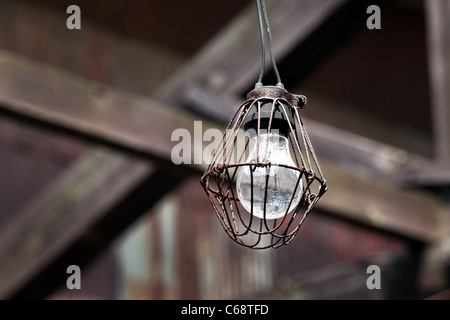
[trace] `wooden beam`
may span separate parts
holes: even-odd
[[[359,174],[400,182],[406,181],[410,172],[417,172],[422,169],[434,165],[432,161],[426,158],[409,151],[350,132],[303,117],[307,131],[312,141],[315,152],[321,157],[333,160],[333,162],[349,169]],[[244,101],[236,96],[230,95],[217,94],[200,86],[193,84],[186,89],[186,102],[195,106],[196,110],[224,125],[230,120],[237,107]],[[324,109],[333,108],[333,105],[326,105]],[[314,104],[324,104],[320,100]]]
[[[21,299],[43,299],[64,282],[67,277],[65,270],[71,263],[81,267],[105,248],[119,233],[125,229],[165,194],[171,190],[179,180],[179,177],[161,173],[153,166],[146,162],[115,154],[108,150],[99,149],[86,154],[46,189],[22,211],[17,213],[9,223],[0,227],[0,255],[1,259],[0,278],[0,299],[10,298]]]
[[[107,87],[28,60],[9,53],[0,51],[0,112],[7,116],[19,117],[78,137],[91,143],[96,143],[108,146],[120,151],[143,157],[152,161],[162,167],[173,169],[173,164],[171,158],[172,147],[179,142],[171,142],[172,131],[181,128],[194,132],[194,122],[198,117],[181,110],[176,111],[164,104],[151,99]],[[194,166],[182,166],[178,167],[181,174],[190,173],[199,169]],[[210,126],[207,121],[203,121],[203,126],[205,130]]]
[[[26,56],[30,58],[82,77],[134,93],[147,96],[153,92],[158,84],[165,80],[185,62],[185,57],[173,51],[153,43],[138,41],[132,37],[125,36],[106,29],[104,24],[97,24],[89,17],[98,5],[99,12],[103,12],[102,5],[81,1],[77,2],[82,12],[82,29],[74,31],[67,28],[66,23],[67,18],[66,9],[70,3],[61,1],[46,5],[42,2],[32,1],[0,1],[0,30],[9,30],[0,34],[0,49]],[[125,15],[124,19],[115,24],[130,23],[133,15]],[[139,7],[138,3],[133,6]]]
[[[430,189],[438,192],[450,187],[450,165],[445,165],[438,163],[432,164],[410,172],[408,174],[404,174],[403,178],[402,178],[405,183],[411,186]]]
[[[253,3],[240,14],[213,39],[172,78],[161,87],[156,97],[174,105],[183,105],[185,102],[183,97],[185,88],[188,84],[197,83],[216,93],[239,95],[256,83],[261,63],[261,54],[258,24],[255,4]],[[310,0],[265,0],[269,16],[274,42],[274,56],[279,60],[310,35],[336,10],[349,0],[323,0],[319,2]]]
[[[425,166],[411,173],[404,179],[412,185],[438,190],[442,190],[450,186],[450,83],[450,2],[443,0],[431,0],[426,2],[426,7],[428,39],[428,59],[430,79],[431,101],[431,108],[433,123],[435,164]]]
[[[0,270],[0,298],[11,297],[17,290],[38,273],[54,258],[68,247],[76,237],[81,237],[89,224],[97,222],[113,206],[114,202],[133,187],[136,178],[142,179],[143,175],[152,169],[147,164],[137,163],[133,166],[125,166],[128,159],[120,157],[110,157],[111,153],[107,151],[95,151],[86,155],[60,177],[33,202],[29,204],[25,210],[16,214],[9,223],[1,227],[0,238],[0,252],[2,268]],[[126,170],[128,174],[128,179],[117,181],[117,173],[121,170]]]
[[[435,150],[436,160],[442,163],[450,163],[450,66],[450,2],[446,0],[429,0],[425,2],[426,8],[428,36],[430,81],[431,86],[432,108],[434,131]]]
[[[441,231],[440,224],[442,205],[439,197],[416,190],[403,189],[385,180],[367,176],[357,175],[348,170],[338,166],[326,159],[319,159],[323,171],[326,176],[330,191],[325,194],[317,204],[317,208],[339,218],[420,243],[430,243],[438,239]]]

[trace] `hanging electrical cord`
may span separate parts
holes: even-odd
[[[257,10],[260,30],[261,40],[262,56],[262,60],[261,69],[258,81],[255,87],[259,87],[263,86],[262,81],[264,74],[265,70],[266,48],[266,35],[269,52],[270,57],[272,65],[276,78],[278,87],[284,88],[278,71],[273,53],[272,44],[272,39],[271,30],[269,22],[266,8],[264,0],[256,0],[257,4]]]
[[[261,44],[262,60],[260,73],[258,81],[255,87],[259,87],[263,86],[262,81],[264,75],[265,69],[265,55],[266,51],[265,36],[264,37],[265,31],[264,24],[261,12],[262,12],[261,4],[260,0],[256,0],[257,4],[257,12],[259,23],[260,30]]]

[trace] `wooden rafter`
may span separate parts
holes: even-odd
[[[434,132],[434,137],[435,163],[414,172],[408,177],[408,181],[417,186],[442,189],[450,187],[450,80],[450,2],[443,0],[432,0],[426,1],[426,5],[428,40],[428,53],[431,96],[431,108]]]
[[[194,132],[194,121],[199,118],[184,111],[175,109],[155,100],[109,88],[60,71],[45,65],[36,63],[6,52],[0,52],[0,99],[1,111],[4,115],[15,116],[39,124],[69,133],[89,142],[110,146],[118,150],[142,156],[155,163],[160,167],[169,167],[173,171],[173,163],[170,156],[172,148],[177,142],[170,143],[173,130],[181,128]],[[183,170],[192,171],[195,169],[184,166]],[[207,129],[209,125],[205,121],[203,125]]]

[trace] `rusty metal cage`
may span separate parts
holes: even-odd
[[[211,162],[201,179],[201,183],[224,230],[238,244],[255,249],[276,248],[291,242],[310,211],[327,189],[326,184],[310,141],[298,111],[306,105],[306,97],[289,93],[284,88],[276,86],[260,86],[248,93],[247,99],[239,108],[228,125],[221,142],[216,149]]]

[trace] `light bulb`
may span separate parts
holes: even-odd
[[[302,196],[302,192],[303,188],[302,181],[298,181],[300,175],[299,171],[278,165],[296,166],[290,154],[288,141],[285,136],[274,133],[266,133],[264,134],[256,135],[250,139],[250,151],[246,163],[256,163],[257,155],[260,162],[264,161],[267,153],[267,160],[271,165],[263,166],[249,165],[241,167],[236,183],[237,194],[242,205],[248,212],[252,212],[253,205],[253,215],[262,219],[264,218],[264,207],[266,208],[265,219],[275,219],[283,217],[285,214],[293,210],[298,204]],[[252,187],[253,189],[253,202],[252,199]]]

